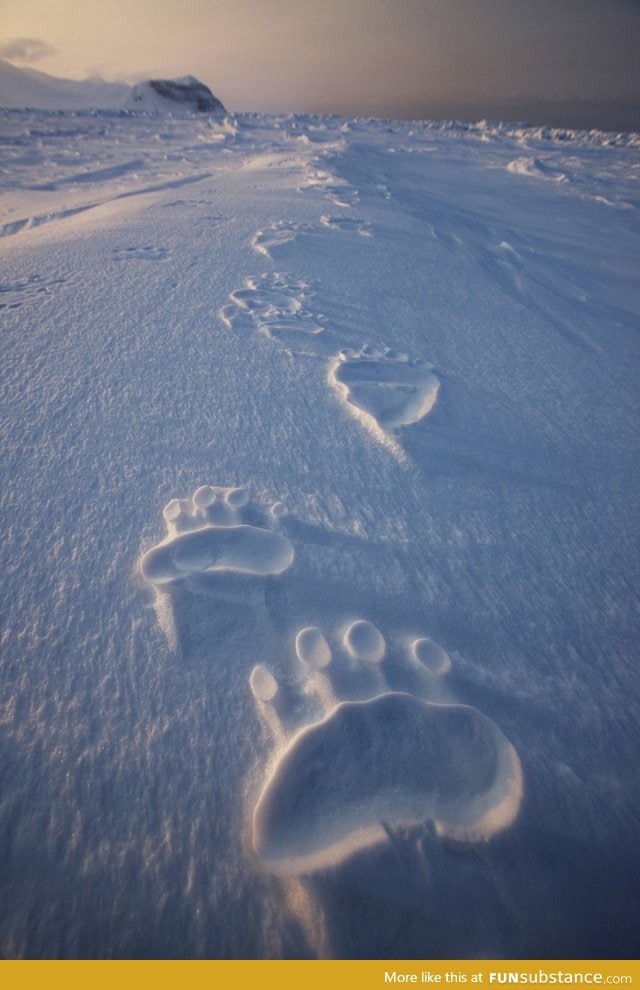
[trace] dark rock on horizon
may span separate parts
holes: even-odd
[[[226,109],[222,103],[211,91],[207,86],[194,77],[189,76],[174,80],[149,80],[134,86],[132,93],[132,103],[137,104],[143,104],[155,103],[154,96],[179,104],[185,108],[193,111],[207,113],[226,113]]]

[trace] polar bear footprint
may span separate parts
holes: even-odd
[[[522,796],[522,771],[516,751],[495,723],[470,706],[432,703],[408,693],[387,689],[382,663],[388,647],[382,634],[372,623],[361,619],[351,623],[340,638],[341,664],[375,668],[376,693],[365,700],[336,700],[329,683],[333,652],[323,632],[314,626],[301,630],[296,637],[296,652],[305,695],[316,694],[324,706],[323,716],[302,726],[275,752],[252,815],[252,845],[259,858],[275,874],[299,876],[334,865],[358,850],[386,840],[385,826],[432,822],[438,834],[460,841],[482,841],[510,825],[516,818]],[[445,650],[424,636],[409,645],[409,661],[423,669],[425,684],[447,672],[451,663]],[[272,672],[258,665],[250,675],[250,686],[263,717],[273,723],[280,688]]]
[[[412,360],[406,355],[389,348],[381,350],[366,344],[358,352],[348,348],[342,349],[330,367],[329,380],[357,414],[370,418],[384,431],[393,430],[416,423],[428,415],[436,403],[440,385],[431,365],[419,359]]]
[[[140,562],[140,571],[145,580],[156,586],[174,585],[183,579],[222,572],[261,576],[278,575],[291,566],[295,549],[287,537],[276,531],[277,523],[286,510],[281,501],[267,507],[252,503],[247,490],[240,487],[223,488],[218,486],[203,485],[196,489],[191,499],[172,499],[163,510],[167,534],[165,539],[144,554]]]

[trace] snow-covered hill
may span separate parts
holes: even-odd
[[[633,957],[638,932],[638,587],[638,137],[492,125],[437,125],[294,116],[272,118],[4,111],[2,119],[2,500],[0,749],[2,754],[0,944],[4,957]]]
[[[0,58],[0,107],[12,109],[34,108],[48,110],[108,110],[129,109],[158,112],[190,112],[225,113],[224,106],[203,83],[191,76],[173,80],[148,80],[132,86],[122,83],[108,82],[99,77],[79,81],[57,78],[35,70],[17,67]]]
[[[80,81],[58,78],[30,68],[19,68],[4,59],[0,59],[0,107],[13,108],[36,108],[48,110],[107,109],[116,109],[122,106],[131,91],[131,87],[124,83],[108,82],[98,77]]]

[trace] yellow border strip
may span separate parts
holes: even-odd
[[[518,986],[556,990],[567,985],[591,988],[627,987],[640,990],[640,963],[636,960],[539,960],[329,961],[8,961],[0,963],[1,987],[19,990],[145,990],[205,990],[249,987],[253,990],[372,990],[405,990],[410,987],[441,990],[454,988],[496,990]]]

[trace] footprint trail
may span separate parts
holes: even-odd
[[[220,319],[231,329],[256,331],[272,340],[285,344],[306,339],[308,345],[303,356],[329,359],[328,382],[370,433],[402,461],[404,454],[392,434],[400,428],[418,423],[430,413],[437,401],[440,384],[432,365],[391,348],[378,348],[365,344],[358,349],[344,347],[330,357],[331,350],[321,344],[310,352],[308,348],[312,340],[326,334],[329,339],[336,336],[309,308],[314,296],[308,283],[280,272],[247,277],[243,288],[235,290],[230,294],[230,302],[219,310]]]

